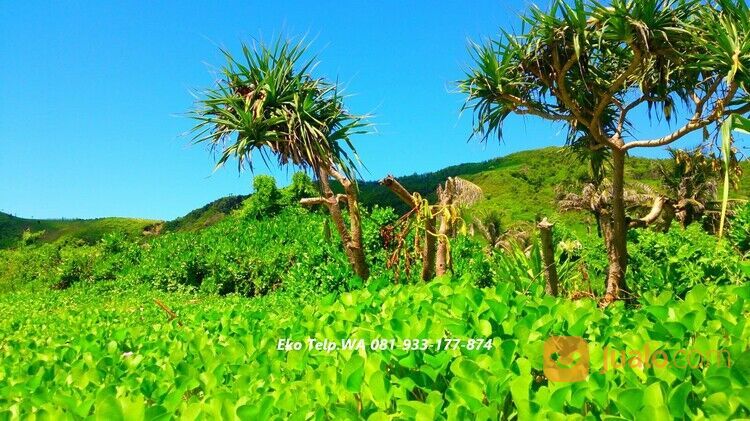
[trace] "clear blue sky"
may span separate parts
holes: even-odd
[[[320,59],[320,75],[344,81],[350,94],[349,109],[359,113],[374,112],[377,134],[355,138],[356,145],[369,171],[362,174],[368,179],[435,170],[452,164],[484,160],[521,150],[563,143],[565,130],[534,118],[512,118],[505,128],[505,144],[466,142],[471,130],[471,114],[458,115],[464,97],[453,92],[453,83],[468,65],[467,40],[496,35],[500,29],[518,26],[518,16],[531,2],[498,0],[463,2],[344,1],[132,2],[2,2],[0,15],[0,210],[20,216],[38,218],[123,216],[171,219],[224,195],[249,193],[252,174],[238,174],[233,164],[214,173],[212,156],[201,146],[191,146],[184,134],[192,122],[182,115],[192,107],[191,91],[208,87],[214,79],[210,69],[223,63],[218,46],[237,52],[240,41],[309,34]],[[255,173],[272,173],[285,185],[288,173],[277,169],[267,170],[260,164]]]

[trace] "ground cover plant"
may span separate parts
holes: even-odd
[[[568,147],[528,151],[478,164],[464,164],[420,176],[361,181],[352,137],[368,128],[365,117],[346,110],[337,84],[317,76],[306,43],[280,37],[274,44],[243,44],[238,55],[222,49],[226,62],[215,85],[200,94],[190,116],[196,125],[193,140],[218,153],[218,168],[231,160],[252,167],[252,154],[300,169],[284,187],[269,175],[254,175],[251,194],[220,199],[171,222],[107,218],[93,221],[35,221],[0,215],[0,419],[202,420],[207,419],[525,420],[544,419],[750,419],[750,203],[734,136],[749,129],[747,88],[750,53],[750,12],[743,1],[614,0],[610,2],[554,0],[549,10],[531,9],[523,35],[509,35],[474,49],[476,63],[460,86],[474,112],[478,135],[498,134],[509,114],[527,114],[564,122],[570,133]],[[691,116],[671,134],[652,140],[633,139],[628,112],[642,104],[668,120],[687,110]],[[715,127],[722,145],[712,145],[710,132],[699,149],[672,149],[670,159],[650,160],[626,155],[631,148],[667,145],[691,131]]]

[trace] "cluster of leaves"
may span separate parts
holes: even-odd
[[[750,204],[746,204],[737,210],[731,221],[731,224],[729,232],[729,236],[733,243],[740,252],[746,254],[750,251]]]
[[[683,230],[675,221],[668,232],[643,229],[629,230],[629,250],[628,285],[633,295],[638,296],[652,290],[667,290],[682,297],[696,285],[720,285],[739,284],[747,281],[750,277],[750,263],[739,254],[733,245],[704,231],[699,224],[692,224]],[[585,287],[596,293],[601,292],[602,280],[606,274],[607,264],[606,250],[602,239],[592,235],[578,236],[570,231],[557,239],[561,262],[567,259],[577,262],[580,266],[570,271],[571,279],[563,281],[578,285],[585,272]],[[741,227],[741,219],[737,219],[737,225]],[[567,251],[559,250],[564,247],[570,247]]]
[[[139,260],[142,250],[138,243],[122,232],[114,232],[106,235],[97,243],[90,245],[81,240],[68,239],[64,241],[33,246],[26,246],[11,250],[0,250],[0,291],[10,291],[28,287],[65,289],[73,284],[82,282],[87,283],[113,279],[124,276]]]
[[[253,194],[243,202],[238,212],[241,217],[258,219],[275,215],[284,207],[296,205],[301,199],[318,195],[317,188],[309,176],[305,172],[299,171],[293,174],[292,181],[290,185],[282,189],[277,189],[275,178],[268,175],[259,175],[254,178],[253,183]]]
[[[191,116],[198,121],[194,129],[196,143],[207,143],[211,149],[221,153],[216,166],[222,166],[232,157],[237,158],[238,166],[253,165],[252,152],[260,153],[266,162],[273,156],[282,167],[289,164],[315,170],[335,165],[350,176],[357,158],[349,138],[353,134],[365,132],[365,117],[352,114],[344,110],[343,97],[336,84],[311,76],[310,72],[316,65],[315,57],[307,57],[305,41],[292,42],[279,39],[272,45],[243,46],[241,56],[236,57],[223,49],[227,63],[221,70],[222,77],[214,87],[204,92]]]
[[[494,287],[481,289],[467,282],[441,278],[429,284],[385,286],[374,282],[369,288],[328,298],[307,306],[295,306],[283,301],[232,298],[220,299],[174,293],[167,295],[142,289],[100,297],[83,288],[40,294],[21,292],[0,296],[0,360],[0,418],[34,416],[58,419],[94,416],[114,420],[126,418],[225,418],[258,419],[295,417],[382,420],[396,418],[452,419],[547,418],[578,413],[599,418],[616,415],[626,419],[701,417],[721,419],[750,416],[750,358],[746,318],[737,317],[750,311],[750,286],[696,287],[682,300],[667,292],[644,295],[636,309],[617,304],[604,311],[592,300],[573,301],[545,296],[541,282],[521,291],[514,283],[499,279]],[[557,383],[544,377],[543,343],[551,335],[574,335],[589,341],[591,372],[583,382]],[[648,343],[652,351],[661,350],[673,356],[681,349],[726,350],[733,364],[673,365],[627,365],[606,370],[603,348],[640,350]],[[445,338],[492,338],[492,349],[402,350],[401,340]],[[287,351],[278,349],[279,338],[300,341],[312,339],[363,339],[366,349],[329,352],[312,350]],[[400,346],[378,351],[369,350],[371,340],[394,337]],[[179,315],[172,321],[152,302],[160,298]]]
[[[692,224],[682,231],[675,226],[667,233],[659,233],[647,230],[634,230],[631,234],[632,245],[630,249],[631,263],[629,270],[633,293],[639,294],[652,289],[665,289],[673,291],[682,297],[695,286],[701,284],[738,284],[750,278],[750,262],[744,261],[730,245],[703,231],[698,224]]]

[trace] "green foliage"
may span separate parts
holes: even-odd
[[[436,172],[400,177],[399,181],[410,191],[418,192],[433,202],[436,198],[434,193],[439,183],[444,182],[447,177],[459,177],[469,180],[482,188],[485,198],[468,211],[475,215],[501,209],[503,227],[513,228],[526,222],[533,222],[537,213],[563,221],[578,234],[584,234],[591,225],[587,215],[575,212],[558,214],[556,199],[560,192],[580,191],[580,185],[589,181],[588,164],[571,158],[559,148],[551,148],[520,152],[483,162],[453,166]],[[249,196],[229,196],[217,200],[172,221],[164,222],[164,231],[195,231],[214,225],[239,208]],[[73,229],[52,229],[58,234],[52,235],[47,230],[39,242],[44,243],[56,240],[67,233],[97,241],[105,234],[112,231],[123,231],[133,238],[143,238],[142,232],[153,225],[153,221],[141,226],[103,225],[94,221],[66,221],[59,226],[72,226],[77,223],[88,232],[93,232],[95,226],[96,235],[77,235]],[[657,191],[662,191],[659,168],[665,161],[629,156],[625,179],[630,183],[636,181],[650,186]],[[402,201],[386,188],[375,182],[359,181],[360,199],[365,206],[391,207],[401,214],[407,210]],[[48,221],[40,220],[27,220],[22,224],[17,224],[17,219],[10,220],[11,216],[0,213],[0,249],[7,241],[7,246],[17,246],[25,226],[37,232],[37,226],[48,230]],[[295,205],[300,198],[318,196],[317,187],[301,172],[293,177],[291,186],[280,189],[282,196],[281,205]],[[732,199],[750,199],[750,163],[744,161],[739,164],[743,171],[738,190],[732,193]],[[543,184],[538,188],[522,179],[511,175],[515,172],[537,173]],[[295,185],[306,186],[296,190],[294,186],[296,177],[307,180]]]
[[[257,218],[272,216],[280,210],[280,201],[282,196],[276,186],[275,180],[272,176],[266,175],[257,175],[253,181],[253,194],[243,202],[242,208],[238,211],[241,216],[245,218]]]
[[[282,190],[283,203],[287,205],[294,205],[304,198],[314,197],[318,195],[318,190],[316,186],[312,181],[309,175],[302,171],[298,171],[293,174],[291,184]]]
[[[166,231],[196,231],[217,223],[229,215],[235,210],[240,208],[242,204],[249,196],[229,196],[218,199],[200,208],[194,210],[183,216],[167,222],[164,224]]]
[[[744,271],[739,257],[734,250],[725,243],[719,243],[715,237],[704,232],[695,224],[684,230],[674,227],[666,234],[645,230],[634,231],[632,240],[634,245],[631,249],[631,283],[634,293],[640,294],[647,290],[660,288],[673,291],[681,297],[698,284],[736,284],[747,280],[749,274]]]
[[[299,288],[295,284],[300,282],[317,288],[323,285],[331,290],[340,288],[350,276],[343,255],[334,244],[327,243],[322,236],[323,215],[313,213],[297,208],[288,208],[273,218],[265,218],[257,221],[233,218],[227,219],[216,225],[196,233],[170,233],[152,240],[140,263],[131,276],[167,290],[190,289],[223,294],[236,293],[248,296],[261,295],[280,288]]]
[[[736,83],[727,99],[746,106],[750,100],[746,87],[750,78],[750,19],[745,1],[722,0],[709,2],[689,1],[637,1],[619,0],[610,2],[553,0],[547,11],[534,6],[524,19],[523,33],[515,35],[504,32],[500,38],[473,47],[474,66],[459,84],[460,90],[468,95],[465,108],[473,110],[475,117],[475,133],[485,140],[492,134],[502,135],[502,126],[506,118],[513,113],[535,115],[546,119],[567,122],[569,131],[568,142],[574,146],[589,147],[593,145],[612,146],[607,140],[615,136],[632,137],[634,133],[624,129],[633,125],[627,113],[630,109],[647,104],[648,110],[669,121],[673,116],[676,101],[681,99],[691,115],[694,107],[700,116],[710,113],[692,101],[692,96],[714,100],[725,97],[725,91],[714,88],[724,80],[727,86]],[[712,120],[718,120],[724,111],[722,107]],[[633,143],[625,147],[643,146]]]
[[[703,231],[699,224],[693,224],[683,230],[675,222],[667,233],[644,229],[630,230],[629,235],[629,265],[627,275],[628,286],[634,296],[640,296],[650,290],[669,291],[678,296],[683,296],[693,288],[699,285],[719,285],[738,284],[747,281],[750,274],[750,266],[728,243],[719,241],[716,237]],[[600,239],[586,238],[582,241],[583,247],[580,251],[580,258],[586,265],[591,278],[595,283],[593,287],[595,291],[601,291],[601,280],[606,274],[607,262],[604,245]]]
[[[23,231],[20,244],[22,246],[26,246],[31,245],[39,241],[40,238],[45,234],[45,230],[33,232],[29,229]]]
[[[337,86],[311,74],[315,66],[315,59],[306,57],[307,46],[304,41],[296,42],[279,39],[272,45],[242,45],[242,56],[233,56],[228,50],[222,50],[227,61],[221,71],[222,77],[215,86],[204,92],[192,114],[197,123],[193,130],[195,143],[206,143],[220,154],[217,166],[223,165],[232,157],[236,158],[240,168],[245,164],[252,166],[252,151],[259,152],[264,158],[271,152],[281,166],[289,164],[315,170],[335,166],[348,175],[355,169],[356,153],[349,139],[352,134],[363,133],[367,125],[363,117],[347,112]]]
[[[554,419],[573,414],[638,419],[656,412],[664,419],[688,417],[741,418],[750,416],[747,388],[750,384],[750,345],[744,324],[735,315],[750,311],[750,287],[700,286],[681,300],[666,292],[645,294],[635,309],[617,304],[603,311],[592,300],[555,299],[544,295],[540,283],[521,293],[509,282],[498,282],[495,287],[480,289],[469,283],[443,279],[428,284],[369,288],[303,306],[273,296],[263,300],[220,299],[175,293],[166,295],[142,289],[97,296],[77,287],[62,293],[0,295],[0,359],[0,417],[35,416],[120,418],[193,417],[262,419],[289,418],[301,413],[349,419],[415,418],[418,414],[436,419],[462,419],[478,416],[524,419]],[[551,382],[543,374],[543,342],[551,335],[579,335],[587,341],[591,356],[591,372],[582,383]],[[680,350],[725,350],[733,365],[711,364],[692,367],[628,367],[606,369],[603,349],[640,350],[646,345],[675,357]],[[308,338],[363,339],[366,351],[278,350],[279,339],[304,341]],[[402,351],[403,339],[492,339],[491,348]],[[393,338],[398,346],[378,351],[369,349],[372,339]],[[159,298],[179,316],[170,322],[166,314],[152,302]]]
[[[750,204],[746,204],[737,209],[735,215],[730,221],[729,237],[737,249],[744,254],[750,252]]]
[[[132,239],[142,239],[145,231],[150,230],[159,225],[160,221],[130,218],[104,218],[85,220],[80,219],[58,220],[43,220],[19,218],[0,212],[0,249],[18,246],[23,240],[24,232],[29,231],[34,237],[33,242],[37,244],[42,243],[51,243],[57,241],[64,241],[68,239],[77,240],[82,240],[90,244],[96,243],[105,235],[112,232],[122,232]]]

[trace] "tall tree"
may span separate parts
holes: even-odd
[[[744,0],[613,0],[605,4],[592,0],[553,0],[550,9],[545,11],[535,7],[523,20],[527,31],[519,36],[505,33],[498,39],[473,48],[475,65],[459,83],[459,89],[468,96],[465,108],[474,110],[476,134],[484,140],[494,133],[501,137],[503,123],[510,114],[532,115],[568,125],[568,145],[595,150],[608,149],[611,159],[611,205],[601,214],[603,229],[610,231],[607,247],[609,264],[604,305],[621,297],[627,289],[625,280],[627,261],[626,233],[629,226],[623,197],[626,156],[631,149],[660,147],[671,144],[689,133],[719,126],[729,115],[750,113],[750,12]],[[664,135],[653,139],[639,139],[633,129],[633,111],[644,106],[659,119],[674,120],[678,111],[686,114],[684,120]]]
[[[321,204],[327,207],[341,238],[348,258],[356,274],[365,279],[369,276],[369,269],[364,255],[355,168],[356,151],[350,141],[351,135],[365,132],[367,125],[364,116],[351,114],[344,108],[343,99],[336,84],[310,75],[316,64],[315,58],[307,58],[306,43],[279,40],[270,47],[262,44],[251,47],[243,44],[241,56],[237,58],[224,49],[226,63],[221,70],[221,78],[200,96],[191,116],[198,121],[193,130],[195,143],[208,143],[213,151],[219,152],[217,167],[224,165],[230,158],[236,158],[240,170],[247,164],[252,171],[252,153],[257,152],[266,163],[273,157],[280,166],[290,165],[311,170],[318,178],[323,197],[302,200],[302,204]],[[336,196],[329,185],[331,176],[343,186],[345,194]],[[348,227],[339,202],[347,203],[349,216]]]

